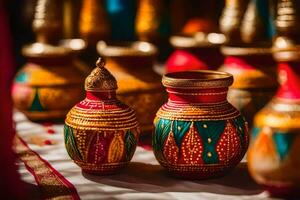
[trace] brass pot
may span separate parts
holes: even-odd
[[[161,77],[153,71],[153,67],[156,54],[157,51],[154,45],[147,42],[135,42],[119,44],[108,44],[101,40],[97,45],[97,49],[100,55],[106,59],[107,64],[107,68],[117,79],[119,87],[117,91],[118,98],[123,102],[133,108],[136,112],[140,125],[142,133],[151,132],[153,125],[153,120],[158,109],[166,98],[160,81]]]
[[[35,43],[24,47],[22,52],[25,57],[27,57],[28,61],[20,70],[15,77],[13,85],[12,95],[14,106],[26,115],[31,120],[45,120],[60,119],[64,118],[70,108],[77,102],[83,98],[83,91],[82,84],[84,80],[84,75],[81,70],[79,70],[74,62],[72,50],[61,46],[54,46],[41,43]]]

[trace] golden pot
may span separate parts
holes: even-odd
[[[136,112],[140,125],[142,134],[143,133],[152,131],[153,122],[156,112],[166,98],[160,81],[161,77],[153,71],[153,67],[156,50],[155,46],[146,42],[136,42],[112,45],[106,43],[100,40],[97,45],[97,50],[101,56],[105,57],[107,64],[107,68],[117,79],[119,87],[117,91],[118,98],[123,102],[133,108]]]
[[[13,85],[12,95],[14,106],[26,115],[31,120],[39,120],[60,119],[64,118],[70,108],[77,102],[83,98],[83,89],[82,84],[84,80],[84,75],[81,70],[79,70],[74,62],[73,57],[72,50],[59,46],[54,46],[41,43],[35,43],[24,47],[22,52],[24,56],[28,58],[28,62],[20,69],[15,78]]]

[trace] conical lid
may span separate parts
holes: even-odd
[[[112,91],[117,89],[118,88],[116,79],[115,78],[105,67],[105,61],[104,59],[100,57],[97,61],[96,63],[96,67],[85,80],[85,90],[88,91],[95,92]]]

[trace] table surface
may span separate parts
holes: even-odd
[[[138,147],[129,166],[118,174],[106,176],[98,176],[82,173],[81,169],[70,159],[65,149],[63,139],[63,124],[53,124],[50,128],[54,130],[54,134],[47,133],[47,129],[44,125],[28,121],[22,113],[15,112],[14,117],[16,124],[16,129],[19,136],[28,143],[29,147],[47,161],[70,182],[74,185],[81,199],[157,199],[161,200],[168,199],[176,199],[219,200],[234,200],[238,199],[249,200],[256,200],[269,199],[267,192],[264,192],[251,178],[248,173],[245,160],[237,166],[232,172],[222,178],[206,180],[192,181],[177,179],[168,176],[156,160],[151,150],[147,150],[141,147]],[[29,184],[36,185],[35,179],[28,171],[21,161],[19,169],[22,180]],[[40,146],[33,143],[33,138],[45,138],[55,142],[53,145],[48,145]]]

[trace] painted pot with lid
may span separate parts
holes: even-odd
[[[65,122],[64,135],[66,148],[69,155],[77,165],[81,167],[84,172],[102,175],[115,173],[126,166],[129,162],[134,154],[138,138],[140,131],[134,110],[124,104],[116,98],[116,94],[117,84],[116,80],[108,70],[104,67],[105,61],[100,58],[97,62],[97,66],[85,80],[86,98],[75,105],[68,113]]]
[[[248,147],[248,130],[247,123],[239,111],[230,104],[227,100],[228,87],[233,83],[233,77],[229,73],[221,72],[200,70],[198,71],[189,71],[169,73],[163,76],[162,82],[166,89],[169,95],[168,101],[159,109],[154,120],[155,130],[153,134],[153,148],[156,158],[159,162],[168,172],[177,177],[193,179],[202,179],[215,177],[224,175],[238,164],[243,157]]]

